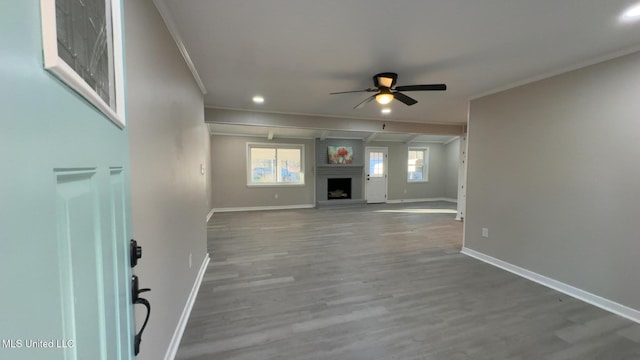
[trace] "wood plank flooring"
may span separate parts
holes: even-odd
[[[338,359],[437,359],[546,360],[583,359],[640,359],[640,325],[461,254],[462,223],[455,221],[454,204],[439,202],[260,212],[215,213],[208,225],[208,245],[212,260],[207,270],[177,355],[177,359],[253,360]]]

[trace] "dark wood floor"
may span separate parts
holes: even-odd
[[[212,260],[208,268],[177,355],[177,359],[273,360],[316,359],[492,359],[549,359],[640,359],[640,325],[499,269],[460,254],[462,224],[455,221],[454,205],[442,202],[260,212],[215,213],[209,224],[209,250]]]

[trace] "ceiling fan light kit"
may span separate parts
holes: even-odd
[[[394,97],[391,93],[387,91],[388,92],[382,92],[376,95],[375,98],[377,102],[383,105],[389,104],[393,99]]]
[[[394,88],[398,76],[396,73],[388,72],[384,72],[373,76],[374,87],[362,90],[347,91],[330,93],[330,95],[339,94],[359,92],[377,92],[377,93],[365,99],[353,108],[358,109],[375,99],[379,103],[383,105],[389,104],[394,99],[395,99],[409,106],[416,104],[418,101],[400,92],[402,91],[446,91],[446,84],[431,84],[417,85],[399,86]]]

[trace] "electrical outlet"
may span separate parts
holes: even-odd
[[[280,196],[276,193],[274,196],[275,199],[278,199],[279,197]]]
[[[204,175],[205,173],[205,168],[203,164],[200,164],[200,167],[201,175]]]
[[[192,266],[192,253],[190,253],[189,258],[189,267],[191,270]]]
[[[488,228],[482,228],[482,237],[488,238],[489,234],[488,232]]]

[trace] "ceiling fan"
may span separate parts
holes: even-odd
[[[373,76],[374,87],[361,90],[338,92],[329,93],[330,95],[339,94],[361,92],[376,92],[378,93],[367,98],[354,107],[354,109],[360,109],[366,104],[375,99],[379,103],[384,105],[389,103],[394,99],[395,99],[409,106],[416,104],[418,101],[400,92],[403,91],[445,91],[447,88],[446,84],[434,84],[412,85],[394,87],[398,76],[396,73],[388,72],[384,72]]]

